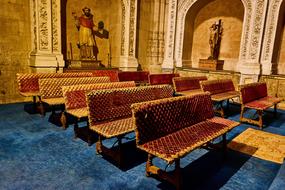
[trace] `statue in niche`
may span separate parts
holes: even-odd
[[[218,60],[220,48],[221,38],[223,30],[221,20],[220,18],[219,21],[214,23],[210,28],[210,36],[209,40],[210,50],[211,55],[208,58],[208,59],[213,60]]]
[[[73,12],[72,14],[75,20],[75,24],[79,32],[79,41],[77,45],[80,50],[80,59],[95,60],[97,61],[97,59],[99,51],[96,43],[95,36],[102,38],[108,39],[109,35],[108,31],[104,29],[104,24],[101,20],[98,24],[98,26],[95,25],[93,21],[93,16],[91,13],[91,9],[87,7],[82,8],[83,14],[79,17],[77,17],[76,13]],[[93,28],[97,27],[97,29]]]

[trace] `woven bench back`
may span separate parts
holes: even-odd
[[[95,71],[91,71],[93,75],[93,76],[97,77],[101,77],[105,76],[109,77],[111,82],[118,82],[119,80],[118,74],[118,70],[93,70]]]
[[[83,77],[91,77],[93,76],[91,72],[83,72],[79,73],[17,73],[17,81],[20,93],[21,92],[35,92],[39,91],[39,79],[48,78],[64,78]]]
[[[172,85],[172,78],[175,77],[179,77],[179,74],[172,74],[166,73],[164,74],[150,74],[149,77],[149,83],[152,85],[169,84]]]
[[[195,95],[191,96],[186,96],[171,98],[160,100],[152,101],[144,103],[133,104],[132,106],[133,116],[135,121],[136,127],[136,138],[138,144],[142,144],[175,132],[184,128],[195,124],[210,118],[214,117],[214,113],[211,98],[208,92]]]
[[[172,79],[173,81],[174,90],[177,92],[179,92],[191,90],[200,89],[200,81],[207,80],[207,77],[205,76],[198,76],[196,77],[175,77]]]
[[[266,97],[267,95],[267,87],[265,82],[255,82],[257,83],[253,83],[242,85],[240,85],[241,99],[242,103],[244,104],[251,101],[256,100],[260,98]]]
[[[110,89],[116,88],[120,88],[135,87],[135,82],[133,81],[129,81],[125,82],[116,82],[108,83],[88,84],[82,85],[64,86],[62,87],[63,95],[65,99],[65,107],[67,110],[70,109],[75,109],[87,107],[86,97],[86,93],[87,93],[93,90]]]
[[[109,78],[107,77],[83,77],[81,78],[58,78],[44,79],[40,79],[39,82],[40,93],[43,99],[44,98],[54,98],[63,97],[62,88],[64,86],[65,86],[84,84],[103,83],[110,82]]]
[[[230,91],[235,91],[235,88],[233,83],[231,79],[222,79],[218,80],[214,80],[202,81],[200,83],[201,87],[204,92],[210,92],[211,95],[225,92]]]
[[[119,81],[127,81],[144,82],[148,82],[148,80],[149,72],[147,71],[123,71],[118,73]]]
[[[132,113],[130,108],[133,103],[143,102],[157,99],[168,98],[173,96],[173,90],[171,86],[167,85],[163,85],[159,86],[150,86],[127,88],[120,89],[102,90],[98,90],[91,92],[87,94],[87,105],[89,112],[89,121],[91,126],[101,122],[105,122],[122,118],[130,117]]]

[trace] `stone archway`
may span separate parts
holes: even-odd
[[[182,62],[183,42],[184,33],[185,21],[186,15],[188,11],[198,0],[191,0],[193,1],[183,0],[185,1],[181,1],[178,5],[177,23],[175,41],[175,47],[174,57],[176,61],[176,66],[178,67],[182,67]],[[241,0],[244,6],[245,11],[244,16],[244,20],[241,41],[240,51],[240,55],[239,59],[246,59],[246,53],[248,48],[251,19],[252,12],[252,8],[251,1],[249,0]]]

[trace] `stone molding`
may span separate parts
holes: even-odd
[[[269,2],[267,17],[264,35],[264,40],[262,50],[261,62],[262,66],[262,74],[268,75],[272,74],[272,65],[278,63],[272,63],[272,60],[274,48],[274,44],[276,36],[278,21],[282,0],[274,0]]]

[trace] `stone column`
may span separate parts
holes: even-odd
[[[135,57],[136,43],[136,34],[137,12],[137,0],[121,0],[122,8],[122,18],[121,39],[121,54],[118,60],[118,64],[121,70],[128,71],[133,71],[137,70],[138,64],[137,58]]]
[[[162,69],[167,70],[171,70],[175,68],[174,51],[175,36],[176,26],[177,5],[177,0],[169,0],[168,10],[167,27],[165,39],[164,52],[164,58],[162,66]]]
[[[31,27],[32,35],[32,51],[30,54],[30,66],[37,72],[54,72],[59,70],[62,71],[64,64],[63,56],[61,52],[61,28],[60,5],[60,0],[30,0],[31,14],[31,21],[32,29]]]
[[[261,65],[260,61],[264,28],[267,11],[267,7],[268,1],[260,0],[254,1],[252,0],[252,7],[248,7],[248,9],[252,9],[251,19],[250,22],[245,22],[250,26],[244,26],[250,29],[247,31],[243,30],[243,37],[247,36],[242,42],[241,49],[239,66],[239,70],[241,74],[241,78],[240,83],[242,84],[252,82],[258,82],[258,77],[261,73]]]
[[[282,2],[282,0],[274,0],[269,2],[268,11],[266,22],[266,26],[264,36],[264,40],[262,50],[261,62],[262,68],[262,74],[266,75],[275,74],[277,73],[277,60],[273,60],[274,48],[274,43],[276,40],[276,35],[278,23],[279,13],[280,15],[280,9]]]
[[[152,4],[153,9],[152,12],[152,24],[149,32],[148,41],[148,47],[147,54],[150,65],[149,66],[149,71],[152,73],[161,73],[162,71],[161,67],[163,59],[164,45],[164,27],[165,19],[164,21],[165,15],[165,6],[166,8],[165,0],[161,0],[157,1],[153,1]]]

